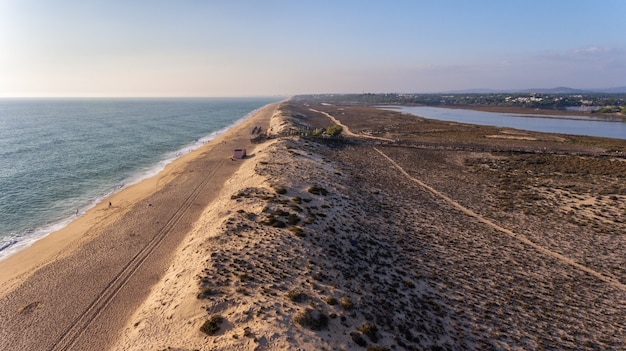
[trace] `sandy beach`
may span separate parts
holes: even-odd
[[[342,122],[349,137],[337,139],[286,136],[263,144],[253,162],[245,163],[225,185],[215,203],[208,206],[177,253],[163,280],[154,285],[148,299],[134,312],[113,350],[388,350],[445,350],[624,349],[626,298],[623,255],[626,251],[621,218],[623,194],[598,197],[598,190],[553,184],[552,192],[560,192],[561,205],[549,192],[529,198],[527,191],[548,192],[544,182],[554,182],[563,177],[546,175],[523,188],[506,188],[518,169],[527,169],[535,174],[531,164],[505,169],[503,147],[530,153],[550,145],[557,156],[547,156],[546,164],[591,159],[603,149],[565,136],[449,124],[363,108],[316,106],[307,103],[285,103],[274,119],[274,131],[284,135]],[[612,177],[626,177],[623,160],[597,159],[606,166],[616,167],[609,177],[583,166],[610,187]],[[433,137],[428,131],[456,136],[457,144],[444,137]],[[611,141],[611,146],[626,152],[625,142]],[[484,136],[513,135],[521,138],[503,139]],[[577,175],[567,181],[582,186]],[[417,130],[429,136],[414,138]],[[594,203],[583,208],[580,201]]]
[[[267,131],[271,116],[277,105],[273,103],[221,136],[170,164],[156,176],[129,187],[105,200],[65,228],[44,238],[28,248],[0,262],[0,339],[5,350],[106,349],[111,344],[131,312],[145,299],[152,285],[160,279],[168,266],[173,251],[188,232],[203,210],[215,197],[224,183],[246,160],[230,160],[234,149],[245,147],[254,158],[254,146],[250,141],[252,128],[258,126]]]
[[[268,107],[241,126],[142,185],[150,190],[113,197],[113,208],[99,205],[77,242],[51,256],[36,269],[8,279],[0,298],[1,340],[15,349],[208,350],[518,350],[561,349],[573,350],[626,349],[626,271],[625,208],[626,141],[539,133],[435,121],[372,108],[326,105],[293,100]],[[229,161],[231,150],[247,140],[253,125],[260,125],[275,137],[250,147],[251,158],[241,161]],[[311,131],[337,123],[344,125],[345,136],[337,138],[304,136]],[[168,234],[153,248],[152,240],[165,230]],[[77,240],[69,234],[54,240],[58,242]],[[195,191],[207,176],[212,181]]]

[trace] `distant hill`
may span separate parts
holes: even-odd
[[[478,88],[476,89],[470,89],[460,90],[446,91],[442,93],[447,94],[495,94],[499,93],[510,92],[510,91],[497,90],[493,89],[482,88]]]
[[[626,86],[620,86],[622,87],[617,87],[598,89],[580,89],[565,87],[546,88],[524,89],[517,90],[511,89],[504,89],[502,90],[482,88],[450,91],[442,92],[449,94],[485,94],[508,93],[526,93],[524,94],[532,93],[555,94],[573,94],[596,93],[626,93]]]
[[[618,87],[610,88],[606,89],[598,90],[598,92],[607,93],[626,93],[626,86],[621,86],[623,87]]]
[[[570,88],[568,87],[555,87],[557,88],[543,89],[530,89],[522,90],[519,92],[524,93],[534,93],[555,94],[582,94],[580,93],[590,92],[587,90]]]

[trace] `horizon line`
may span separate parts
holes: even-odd
[[[0,99],[110,99],[159,99],[163,98],[172,99],[191,99],[214,98],[271,98],[275,97],[280,98],[295,96],[295,94],[273,94],[269,95],[231,95],[199,96],[94,96],[73,96],[69,95],[65,96],[0,96]]]

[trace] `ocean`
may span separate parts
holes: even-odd
[[[65,226],[106,197],[132,184],[156,174],[173,160],[209,141],[243,120],[262,107],[280,99],[276,98],[154,98],[147,99],[86,98],[82,99],[0,99],[0,261],[46,235]]]

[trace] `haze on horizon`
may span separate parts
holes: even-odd
[[[626,86],[626,2],[618,0],[582,1],[357,1],[298,1],[278,0],[256,1],[156,1],[0,0],[0,97],[81,97],[88,96],[153,97],[290,95],[308,93],[411,92],[434,92],[479,88],[502,89],[548,88],[559,86],[588,89]]]

